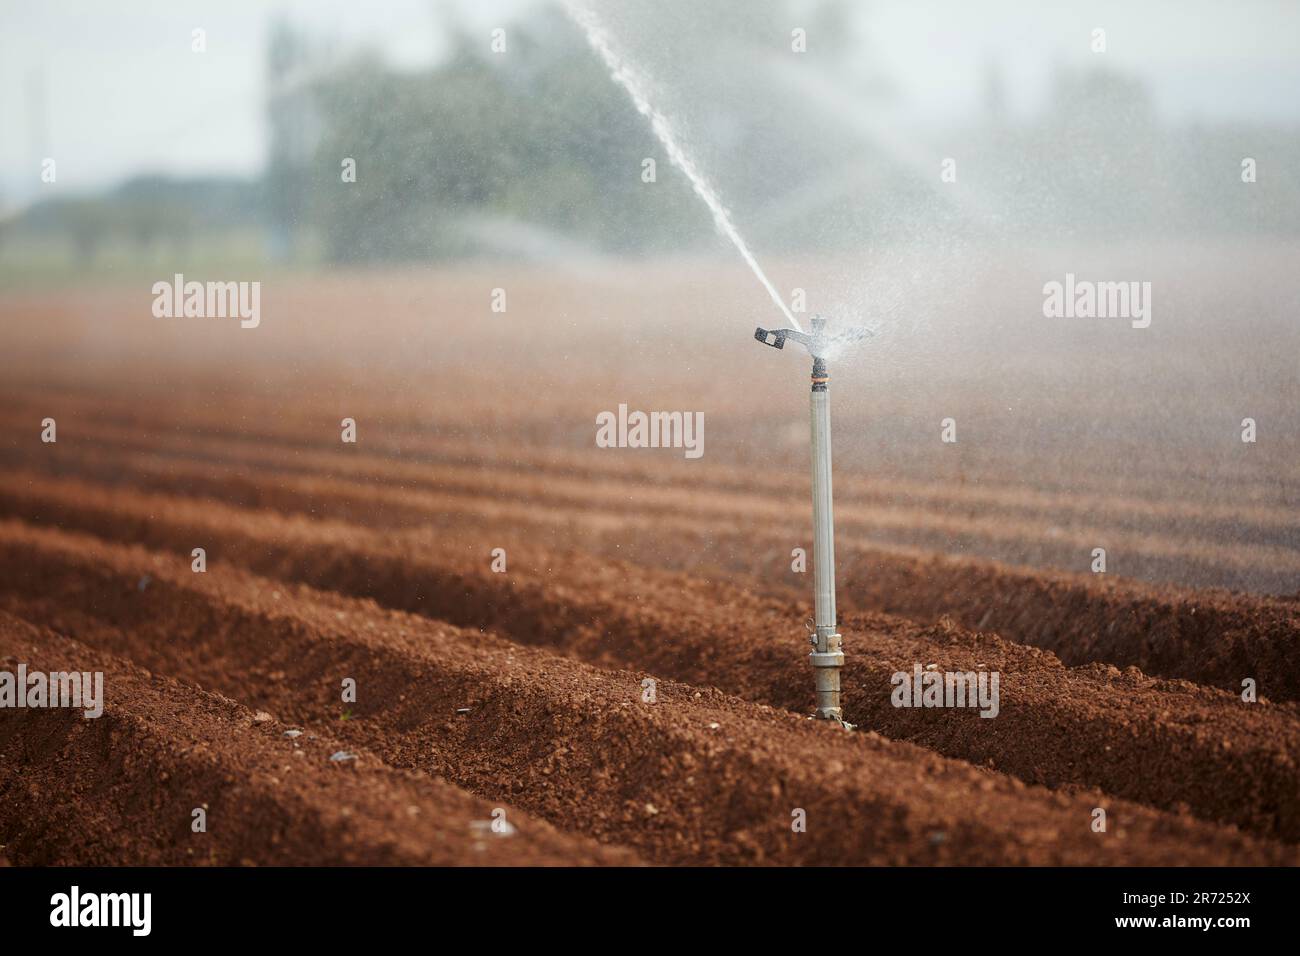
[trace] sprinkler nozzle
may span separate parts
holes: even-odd
[[[857,342],[872,335],[871,331],[864,327],[854,327],[831,334],[826,333],[826,319],[820,315],[814,315],[811,320],[811,332],[807,333],[793,329],[766,330],[760,327],[755,330],[754,336],[757,341],[777,349],[783,349],[787,340],[793,340],[803,345],[814,358],[825,358],[831,350],[838,346]]]

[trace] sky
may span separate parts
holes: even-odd
[[[69,195],[101,189],[141,173],[257,175],[265,159],[263,63],[270,22],[281,15],[345,52],[370,47],[399,67],[414,68],[434,62],[441,52],[445,25],[453,20],[485,36],[540,0],[0,0],[0,210],[14,210],[57,190]],[[989,63],[999,64],[1012,114],[1033,112],[1056,65],[1087,63],[1092,28],[1107,29],[1107,64],[1145,79],[1165,117],[1184,120],[1300,123],[1300,3],[1293,0],[1208,0],[1074,3],[1021,0],[877,0],[862,5],[863,66],[887,73],[897,92],[890,121],[936,127],[959,121],[980,106]],[[40,181],[41,160],[48,155],[57,161],[58,181],[52,188]],[[191,51],[193,29],[206,30],[207,52]],[[644,30],[654,30],[654,6],[647,3]]]
[[[983,90],[982,75],[991,61],[1001,65],[1010,106],[1023,112],[1037,105],[1054,64],[1084,65],[1102,60],[1089,47],[1093,28],[1106,29],[1105,63],[1145,80],[1162,115],[1169,119],[1300,123],[1300,4],[1291,0],[1188,0],[1172,3],[1161,0],[1107,0],[1067,3],[1056,0],[927,0],[913,4],[901,1],[872,3],[868,35],[879,64],[902,83],[907,111],[920,111],[932,121],[955,120],[976,107]]]

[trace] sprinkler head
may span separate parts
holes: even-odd
[[[766,330],[760,327],[755,330],[754,336],[757,341],[777,349],[783,349],[787,340],[792,340],[803,345],[815,359],[825,359],[832,351],[841,346],[855,343],[872,335],[871,331],[865,327],[854,327],[831,334],[826,333],[826,318],[820,315],[813,315],[810,325],[811,333],[790,329]]]

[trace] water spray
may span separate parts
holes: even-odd
[[[772,330],[756,329],[754,336],[760,343],[782,350],[787,341],[796,341],[807,349],[813,360],[811,380],[811,442],[815,605],[814,629],[811,635],[812,650],[810,657],[815,676],[817,717],[842,723],[840,670],[844,663],[842,637],[837,631],[835,591],[831,440],[829,410],[829,378],[826,359],[832,351],[870,335],[866,329],[856,328],[828,335],[825,317],[814,316],[811,321],[811,333],[790,329]]]
[[[583,31],[590,45],[606,65],[613,80],[627,92],[638,112],[649,121],[652,130],[666,151],[672,164],[685,174],[693,190],[709,210],[717,230],[730,241],[783,315],[797,330],[801,330],[799,323],[766,274],[736,227],[716,191],[682,145],[668,118],[653,105],[646,91],[647,83],[626,59],[616,52],[612,40],[594,11],[574,0],[564,0],[564,8]]]

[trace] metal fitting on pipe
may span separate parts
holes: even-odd
[[[824,629],[819,627],[813,638],[814,649],[810,655],[810,660],[814,669],[816,692],[816,709],[815,714],[818,718],[842,721],[840,670],[843,666],[845,658],[842,649],[842,636],[834,632],[834,628]]]

